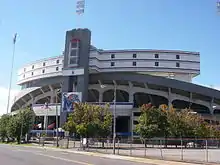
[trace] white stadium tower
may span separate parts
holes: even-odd
[[[197,85],[192,83],[192,79],[196,76],[200,74],[200,55],[198,52],[167,50],[136,49],[122,50],[102,50],[90,45],[91,33],[88,29],[74,29],[66,32],[65,50],[63,54],[59,56],[44,59],[27,64],[18,71],[18,80],[17,84],[21,86],[21,91],[15,98],[11,110],[14,113],[21,108],[31,106],[41,121],[44,122],[45,115],[49,116],[48,123],[49,125],[55,121],[55,109],[58,108],[59,124],[61,125],[66,121],[67,112],[62,111],[61,104],[61,93],[66,92],[79,92],[82,97],[80,101],[103,105],[108,101],[113,106],[114,94],[114,90],[116,87],[116,132],[126,133],[131,132],[137,122],[137,119],[140,114],[138,107],[149,102],[156,106],[163,104],[172,105],[177,109],[190,108],[211,122],[215,122],[219,121],[220,97],[220,92],[213,89]],[[49,110],[43,109],[45,103],[48,103]]]

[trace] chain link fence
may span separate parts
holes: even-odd
[[[220,139],[166,139],[162,138],[146,139],[134,139],[116,138],[115,149],[115,154],[120,155],[139,157],[153,158],[166,160],[170,160],[192,162],[199,162],[205,163],[203,162],[216,163],[220,163],[220,157],[219,159],[220,151]],[[114,153],[113,148],[113,140],[111,139],[91,138],[80,140],[73,139],[73,138],[64,137],[59,139],[59,147],[64,148],[79,150],[94,152],[113,154]],[[53,140],[45,138],[41,139],[41,137],[36,143],[42,146],[56,146],[56,139],[54,138]]]

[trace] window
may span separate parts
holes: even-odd
[[[176,59],[180,59],[180,56],[178,55],[176,55]]]
[[[115,66],[115,63],[113,62],[111,62],[111,66]]]
[[[26,72],[26,68],[24,68],[24,72]]]
[[[78,51],[76,49],[72,49],[74,50],[71,50],[70,56],[72,57],[76,57],[78,54],[77,55]]]
[[[136,62],[134,61],[132,65],[135,66],[136,66]]]
[[[44,61],[43,66],[45,66],[46,65]]]
[[[135,112],[134,111],[133,116],[140,116],[141,114],[141,112]]]
[[[23,78],[25,78],[25,74],[24,73]]]
[[[71,48],[77,48],[78,46],[78,42],[71,42]]]
[[[34,69],[34,65],[32,65],[32,69]]]
[[[155,58],[159,58],[159,54],[155,54]]]
[[[31,74],[33,77],[34,73],[34,72],[32,72]]]
[[[59,67],[56,67],[56,71],[59,71]]]
[[[56,64],[59,64],[59,60],[58,61],[57,59]]]
[[[115,54],[111,54],[111,58],[115,58]]]
[[[180,63],[176,63],[176,67],[180,67]]]
[[[155,66],[159,66],[159,62],[155,62]]]
[[[45,69],[43,69],[42,71],[43,75],[45,73]]]
[[[77,64],[77,58],[70,58],[69,64],[71,65],[72,64]]]
[[[136,58],[138,56],[135,54],[133,54],[133,58]]]

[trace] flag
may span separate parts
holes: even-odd
[[[84,13],[85,4],[85,0],[77,0],[76,5],[76,13],[79,15]]]
[[[42,123],[38,123],[40,124],[37,124],[38,128],[42,128]]]
[[[13,40],[13,44],[17,43],[16,42],[17,37],[17,33],[15,33]]]

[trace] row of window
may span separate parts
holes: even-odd
[[[56,64],[59,64],[60,62],[60,60],[58,58],[56,61]],[[46,62],[42,62],[44,63],[41,65],[46,66]],[[36,68],[34,67],[36,66],[32,65],[32,69]],[[26,68],[24,68],[24,72],[26,72]]]
[[[42,69],[42,74],[46,73],[45,72],[45,69]],[[59,71],[59,67],[56,67],[56,71]],[[31,72],[32,77],[34,74],[34,72]],[[24,73],[23,78],[25,78],[25,74]]]
[[[132,64],[132,66],[137,66],[137,62],[135,61],[133,61]],[[176,65],[176,67],[180,67],[180,63],[177,62]],[[111,62],[111,66],[115,66],[115,62]],[[159,66],[159,62],[155,62],[155,66]]]
[[[154,56],[157,60],[159,58],[159,54],[154,54]],[[115,58],[115,54],[111,54],[111,59],[114,59]],[[137,54],[133,54],[133,58],[137,58]],[[180,59],[180,55],[176,55],[176,59]]]

